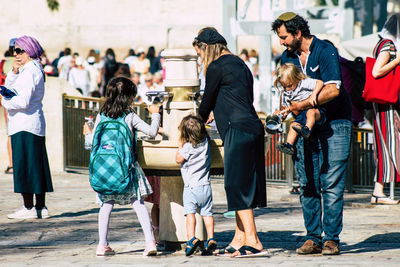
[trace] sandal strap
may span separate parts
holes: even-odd
[[[248,251],[252,253],[253,254],[260,253],[261,251],[253,247],[249,246],[242,246],[239,250],[240,254],[243,255],[247,255],[246,251]]]
[[[188,241],[187,242],[187,246],[188,246],[192,247],[196,244],[192,242],[195,241],[197,239],[198,241],[197,237],[194,237]]]
[[[230,245],[229,245],[224,248],[220,249],[218,254],[224,254],[229,253],[231,254],[237,251],[235,248]]]

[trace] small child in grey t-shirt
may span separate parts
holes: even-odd
[[[286,143],[279,143],[277,146],[277,150],[290,155],[295,154],[294,145],[299,133],[303,138],[308,139],[315,125],[321,125],[326,121],[324,108],[318,107],[317,98],[324,85],[323,81],[306,77],[297,66],[290,63],[285,63],[277,69],[277,77],[275,81],[275,86],[283,88],[281,96],[281,106],[279,111],[274,112],[274,114],[282,114],[285,119],[290,112],[290,106],[292,102],[297,102],[309,99],[312,107],[302,112],[296,116],[295,121],[291,123],[288,134],[286,139]]]
[[[195,228],[196,224],[195,213],[199,209],[207,231],[208,240],[204,242],[204,250],[202,255],[209,255],[216,249],[217,244],[214,238],[214,223],[212,211],[212,193],[210,183],[210,170],[211,162],[210,157],[209,138],[206,131],[204,122],[200,116],[189,115],[183,118],[179,127],[180,133],[180,143],[179,148],[176,154],[176,162],[181,165],[181,172],[184,183],[183,200],[184,208],[184,212],[186,216],[186,224],[188,243],[187,241],[186,255],[189,256],[194,253],[196,249],[200,244],[200,240],[195,237]]]

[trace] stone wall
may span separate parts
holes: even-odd
[[[190,47],[194,36],[201,27],[210,25],[222,30],[222,1],[210,0],[197,1],[177,0],[172,1],[162,0],[87,0],[83,1],[75,0],[59,0],[60,4],[59,11],[51,12],[47,5],[47,0],[13,0],[7,7],[7,12],[5,12],[5,5],[2,6],[1,18],[4,23],[0,23],[0,51],[2,55],[8,47],[8,42],[10,38],[21,36],[25,34],[36,37],[45,49],[51,60],[65,47],[71,47],[73,51],[79,51],[83,56],[87,55],[88,50],[92,48],[99,49],[102,53],[109,47],[115,48],[118,60],[122,60],[130,47],[136,48],[140,47],[146,48],[151,45],[155,46],[157,51],[162,48],[179,48]]]

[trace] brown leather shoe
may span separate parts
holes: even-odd
[[[322,254],[325,255],[339,255],[340,253],[339,245],[334,241],[333,240],[329,240],[324,243],[324,247],[322,251]]]
[[[321,253],[322,249],[321,246],[320,246],[316,244],[311,240],[307,240],[301,247],[296,250],[297,253],[302,255],[309,254],[316,254]]]

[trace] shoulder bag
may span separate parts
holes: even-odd
[[[391,71],[384,76],[375,79],[372,75],[372,70],[382,46],[390,40],[384,39],[377,44],[375,52],[374,51],[375,58],[366,57],[366,80],[362,96],[365,100],[369,102],[373,102],[381,104],[393,104],[397,103],[399,99],[400,87],[400,66],[398,65]]]

